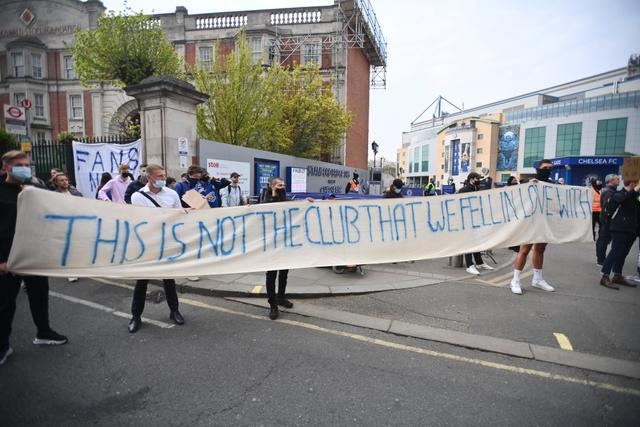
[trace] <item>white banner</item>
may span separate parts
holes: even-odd
[[[240,174],[238,183],[241,189],[242,196],[248,197],[251,189],[250,182],[250,164],[245,162],[240,162],[216,159],[207,159],[207,171],[210,177],[231,179],[230,178],[231,173],[235,172]]]
[[[142,142],[140,139],[134,142],[126,144],[100,143],[84,143],[76,141],[72,142],[75,173],[76,188],[87,198],[95,198],[95,194],[100,182],[101,176],[104,172],[108,172],[114,177],[118,175],[118,166],[121,164],[129,164],[131,173],[137,178],[139,171],[139,167],[142,161]]]
[[[376,199],[290,202],[186,212],[180,209],[162,209],[113,204],[65,196],[54,192],[28,188],[19,195],[16,235],[8,262],[10,270],[16,273],[55,276],[90,277],[167,278],[352,264],[370,264],[436,258],[533,242],[559,243],[591,240],[591,190],[583,187],[560,186],[538,183],[456,195],[397,199]]]

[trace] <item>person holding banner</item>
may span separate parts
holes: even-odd
[[[400,179],[394,179],[391,186],[390,186],[388,190],[383,193],[383,198],[402,198],[402,188],[404,185],[403,181]]]
[[[529,253],[533,250],[533,272],[532,287],[534,287],[549,292],[555,292],[554,288],[546,282],[542,275],[544,259],[544,254],[547,243],[536,243],[532,244],[526,244],[520,245],[517,257],[514,263],[514,274],[510,284],[511,292],[520,296],[522,292],[520,280],[520,276],[525,265]],[[553,183],[550,179],[552,167],[551,161],[547,159],[542,159],[537,166],[535,178],[530,181],[535,182],[541,181],[548,183]]]
[[[176,192],[166,187],[166,175],[163,167],[155,164],[151,164],[147,166],[147,185],[137,192],[132,195],[132,205],[150,207],[182,209],[180,198]],[[129,333],[136,333],[142,324],[141,317],[144,309],[146,297],[147,287],[149,280],[145,279],[141,279],[136,281],[132,303],[132,317],[129,323],[128,327]],[[171,279],[164,279],[163,282],[166,300],[170,310],[170,319],[179,325],[183,325],[185,321],[178,309],[179,305],[175,280]]]
[[[47,277],[33,276],[19,276],[8,271],[7,262],[14,237],[17,218],[17,199],[24,186],[33,185],[45,189],[32,175],[30,158],[25,152],[14,150],[6,153],[2,156],[2,169],[4,173],[0,179],[0,365],[4,363],[9,355],[13,353],[9,341],[12,323],[16,308],[16,300],[20,287],[21,281],[25,283],[30,307],[33,320],[37,328],[37,333],[33,343],[37,345],[60,345],[68,342],[67,337],[57,333],[49,326],[48,306],[49,286]]]
[[[474,253],[468,253],[464,255],[465,261],[467,267],[466,271],[471,274],[476,275],[480,275],[478,268],[486,270],[494,270],[494,268],[485,263],[480,252],[476,252]],[[459,190],[459,194],[463,193],[479,191],[479,187],[482,179],[481,175],[475,172],[470,172],[468,176],[465,186]]]
[[[105,201],[110,201],[121,204],[126,204],[124,197],[127,189],[132,180],[129,173],[129,164],[121,164],[118,168],[119,172],[118,176],[112,179],[102,187],[98,194],[98,199]],[[109,191],[111,192],[111,199],[107,196]]]

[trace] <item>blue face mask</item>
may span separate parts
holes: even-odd
[[[166,181],[164,180],[156,180],[154,184],[155,187],[159,189],[161,189],[165,187],[166,185]]]
[[[394,191],[396,194],[400,194],[401,193],[401,189],[395,188],[394,187]]]
[[[31,180],[32,176],[32,171],[30,167],[28,166],[14,166],[11,171],[11,175],[16,179],[22,182],[25,182]]]

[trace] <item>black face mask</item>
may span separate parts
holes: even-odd
[[[543,169],[537,168],[536,171],[536,179],[540,180],[541,181],[548,181],[550,177],[551,173],[551,169]]]
[[[599,184],[595,184],[594,187],[596,190],[600,191],[603,187],[603,185]]]
[[[286,197],[286,190],[283,188],[277,188],[276,191],[276,193],[279,198],[283,198]]]

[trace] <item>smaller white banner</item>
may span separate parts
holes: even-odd
[[[101,177],[104,172],[108,172],[114,177],[118,175],[118,165],[127,163],[130,167],[130,172],[137,178],[142,157],[142,142],[140,139],[134,142],[126,144],[100,143],[84,143],[76,141],[72,142],[73,152],[73,160],[75,171],[76,188],[82,193],[84,197],[95,198],[96,191],[100,183]]]
[[[250,186],[250,172],[251,168],[249,163],[215,159],[207,159],[207,171],[211,177],[231,179],[230,178],[231,173],[236,172],[240,174],[239,181],[239,185],[242,191],[243,197],[248,197],[251,189]]]
[[[307,192],[307,171],[305,168],[301,168],[291,167],[291,193],[303,193]]]

